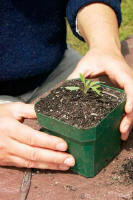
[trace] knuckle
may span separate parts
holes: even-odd
[[[29,134],[27,134],[27,136],[26,140],[29,144],[30,145],[32,146],[35,145],[35,141],[33,137],[34,136],[32,136]]]
[[[5,129],[3,130],[8,129],[8,126],[9,128],[12,122],[10,118],[8,117],[2,116],[4,117],[0,117],[0,130],[1,130]],[[8,125],[7,127],[7,123],[8,121]]]
[[[59,160],[57,159],[53,159],[53,163],[57,164],[58,162],[59,164]]]
[[[34,167],[34,163],[31,161],[26,161],[25,163],[25,167],[28,168],[33,168]]]
[[[32,150],[34,151],[31,151],[29,156],[30,160],[37,161],[39,158],[38,151],[36,150]]]

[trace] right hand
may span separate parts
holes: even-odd
[[[87,78],[93,78],[100,77],[100,75],[107,75],[110,81],[115,84],[121,88],[125,90],[126,96],[127,97],[126,101],[125,110],[125,114],[120,124],[121,139],[123,140],[127,140],[130,132],[131,132],[133,125],[133,69],[126,63],[125,59],[119,50],[112,47],[106,48],[105,49],[101,46],[100,48],[98,47],[93,48],[89,50],[86,54],[79,62],[77,66],[72,73],[68,78],[68,79],[79,78],[79,74],[81,73]],[[104,81],[103,79],[100,80]]]
[[[47,134],[33,129],[21,123],[24,118],[37,118],[35,113],[33,104],[28,104],[17,102],[18,103],[0,104],[0,166],[11,166],[31,168],[51,169],[54,170],[68,170],[72,166],[74,166],[75,162],[73,156],[65,152],[67,149],[67,144],[63,139],[53,136]]]

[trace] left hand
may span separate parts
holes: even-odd
[[[79,73],[81,73],[87,78],[93,78],[97,77],[101,75],[107,75],[111,82],[118,85],[120,88],[124,89],[127,96],[127,99],[125,107],[125,113],[126,113],[121,122],[120,127],[121,136],[122,140],[127,140],[128,137],[133,125],[133,71],[129,65],[126,62],[124,58],[119,50],[109,49],[101,49],[96,48],[89,50],[87,54],[82,58],[75,69],[72,73],[68,78],[69,79],[75,78],[79,78]]]
[[[36,115],[33,104],[27,104],[20,102],[13,102],[15,103],[4,104],[0,104],[0,166],[12,166],[19,167],[47,169],[58,170],[68,170],[70,167],[75,165],[75,161],[72,155],[65,152],[67,149],[67,143],[62,139],[58,137],[53,136],[43,132],[35,130],[28,126],[21,123],[24,119],[36,119]]]

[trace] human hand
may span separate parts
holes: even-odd
[[[75,162],[73,157],[69,154],[65,152],[67,148],[67,144],[63,139],[43,133],[39,131],[33,129],[21,123],[24,118],[30,118],[34,119],[36,116],[34,109],[34,104],[26,104],[19,102],[16,103],[2,104],[0,106],[0,166],[11,166],[31,168],[53,169],[54,170],[68,170],[72,166],[74,166]]]
[[[90,49],[90,51],[82,58],[73,72],[68,78],[69,79],[75,78],[79,78],[79,73],[81,73],[87,78],[92,78],[97,77],[101,75],[107,75],[112,82],[117,85],[121,88],[124,89],[127,96],[127,99],[125,107],[125,114],[121,122],[120,127],[121,136],[122,140],[127,140],[128,137],[133,125],[133,70],[129,67],[124,58],[119,50],[109,49],[101,49],[93,48],[95,49]]]

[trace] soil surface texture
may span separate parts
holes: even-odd
[[[58,119],[78,128],[81,128],[86,129],[95,126],[111,111],[115,108],[123,101],[124,101],[125,95],[126,94],[122,93],[118,90],[114,90],[110,88],[104,87],[101,84],[100,91],[100,95],[93,91],[91,90],[93,89],[88,90],[87,94],[84,94],[82,90],[80,90],[72,91],[65,88],[68,86],[74,86],[78,87],[83,88],[83,83],[79,80],[72,80],[70,81],[66,81],[62,86],[57,88],[57,89],[51,91],[51,93],[46,97],[41,99],[40,103],[36,105],[36,110],[41,113],[47,116]]]

